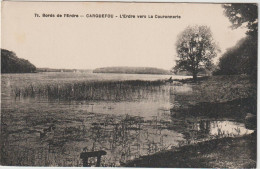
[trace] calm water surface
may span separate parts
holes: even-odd
[[[146,98],[129,101],[118,102],[108,101],[59,101],[35,98],[15,98],[13,92],[14,88],[21,88],[32,84],[39,85],[59,83],[61,84],[88,81],[125,80],[148,80],[169,79],[170,75],[144,75],[110,74],[74,73],[39,73],[35,74],[4,74],[1,78],[1,104],[2,108],[1,115],[1,164],[6,165],[54,166],[82,166],[82,162],[79,156],[82,151],[88,151],[105,150],[108,154],[103,157],[101,162],[102,166],[117,166],[138,157],[181,146],[215,138],[226,137],[230,136],[234,137],[252,133],[252,130],[246,129],[245,124],[237,122],[235,119],[223,119],[191,118],[178,118],[173,116],[171,110],[175,106],[179,106],[183,104],[178,98],[176,94],[180,94],[184,95],[193,92],[192,86],[170,84],[161,86],[156,90],[148,93]],[[176,76],[175,79],[188,78],[186,77]],[[95,164],[95,159],[90,159],[91,164]]]

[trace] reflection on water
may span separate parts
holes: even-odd
[[[151,92],[146,93],[147,97],[138,100],[119,102],[115,102],[59,101],[53,101],[27,98],[27,99],[14,100],[10,89],[16,85],[27,85],[31,83],[38,83],[35,79],[34,75],[9,75],[7,77],[2,78],[1,145],[1,164],[5,165],[58,166],[82,166],[82,162],[79,156],[82,151],[92,151],[103,150],[107,152],[107,155],[102,157],[101,166],[117,166],[138,157],[181,146],[215,138],[240,136],[246,134],[250,134],[254,130],[248,130],[243,123],[239,123],[232,119],[215,119],[184,117],[180,114],[175,116],[170,110],[173,107],[184,107],[191,103],[187,96],[192,91],[192,87],[187,85],[179,85],[175,84],[162,86]],[[75,80],[75,76],[66,74],[52,74],[48,77],[45,73],[42,77],[44,84],[51,80],[61,83],[56,79],[63,78],[67,81]],[[128,77],[111,75],[110,80],[119,77],[125,79],[137,78],[148,80],[152,80],[143,75],[137,76],[138,75]],[[77,74],[77,80],[86,80],[87,74],[81,76]],[[89,78],[93,80],[97,79],[96,75],[91,74]],[[90,159],[91,164],[95,164],[95,159]],[[25,76],[25,80],[21,81],[21,76]],[[101,75],[109,80],[108,75]],[[165,78],[164,75],[159,78]],[[156,78],[152,76],[153,80]]]
[[[186,140],[189,143],[195,143],[199,141],[203,141],[215,138],[230,137],[241,136],[246,134],[250,134],[254,132],[253,130],[246,129],[244,124],[236,122],[224,120],[224,121],[204,120],[200,120],[195,122],[189,121],[187,121],[188,125],[187,130],[189,132],[185,132]]]
[[[237,136],[242,135],[249,134],[253,133],[253,130],[250,130],[246,129],[244,124],[237,123],[229,121],[217,121],[211,124],[211,126],[210,135],[214,135],[223,137],[228,136]]]

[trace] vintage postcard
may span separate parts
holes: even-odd
[[[113,2],[26,2],[4,1],[2,5],[1,46],[1,109],[0,166],[116,167],[191,168],[256,168],[257,126],[257,81],[258,3],[161,3]]]

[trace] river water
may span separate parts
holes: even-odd
[[[184,96],[193,92],[193,86],[185,84],[169,84],[161,86],[156,90],[145,93],[147,97],[133,100],[121,101],[55,100],[37,98],[18,98],[14,96],[14,89],[34,85],[73,83],[88,81],[148,80],[170,79],[170,75],[97,74],[89,73],[39,73],[35,74],[2,74],[1,79],[1,165],[36,166],[82,166],[82,161],[79,154],[84,151],[94,151],[103,150],[107,152],[107,155],[102,157],[101,166],[118,166],[143,155],[147,155],[181,146],[215,138],[228,137],[236,137],[251,133],[254,131],[245,127],[245,124],[234,119],[215,119],[187,117],[183,118],[173,116],[174,112],[171,111],[173,107],[182,105],[183,99],[178,101],[178,95]],[[92,158],[88,161],[94,166],[96,159]],[[188,77],[177,76],[173,76],[173,79],[182,79]]]

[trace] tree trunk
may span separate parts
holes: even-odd
[[[196,82],[197,80],[197,73],[195,72],[193,72],[193,81]]]

